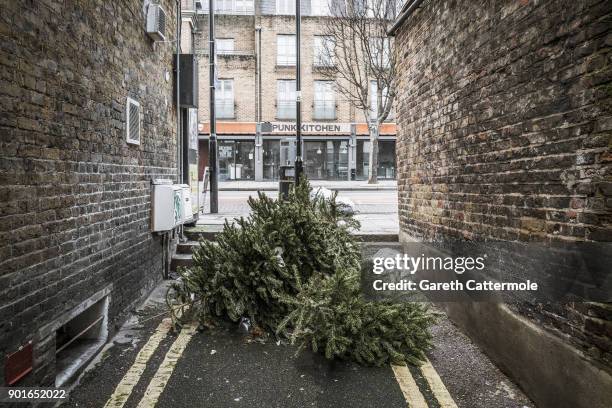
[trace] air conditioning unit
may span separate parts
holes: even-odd
[[[150,4],[147,10],[146,31],[149,36],[155,41],[165,41],[166,35],[166,13],[160,5],[156,4]]]

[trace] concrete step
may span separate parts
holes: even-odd
[[[365,233],[357,232],[353,234],[362,242],[399,242],[399,235],[396,233]]]
[[[184,233],[190,241],[197,241],[201,239],[211,240],[215,240],[217,234],[221,232],[223,228],[223,225],[203,225],[185,229]]]
[[[194,240],[188,240],[190,241],[179,243],[177,246],[177,253],[180,254],[192,254],[195,248],[197,248],[199,244],[199,242]]]
[[[193,264],[192,254],[177,253],[172,257],[171,261],[171,265],[170,269],[173,271],[177,271],[178,267],[183,267],[188,268],[194,265]]]
[[[397,251],[401,253],[403,248],[399,242],[382,242],[361,242],[361,249],[362,255],[364,260],[373,258],[379,250],[384,249],[391,249]]]

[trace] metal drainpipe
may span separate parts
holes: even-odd
[[[183,175],[182,138],[181,125],[180,102],[180,47],[181,25],[181,5],[180,0],[176,0],[177,9],[176,44],[176,109],[177,131],[177,181],[181,184]]]

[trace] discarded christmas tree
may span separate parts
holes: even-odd
[[[430,344],[430,336],[427,330],[432,318],[422,306],[414,304],[368,303],[359,292],[359,277],[362,257],[359,246],[349,229],[358,227],[358,223],[334,199],[311,193],[307,182],[302,182],[292,191],[287,200],[274,200],[261,193],[257,199],[248,199],[251,210],[249,217],[237,219],[233,225],[227,222],[215,242],[203,241],[194,253],[194,267],[181,272],[181,279],[171,287],[171,309],[176,316],[179,309],[183,319],[198,318],[202,323],[221,318],[236,322],[245,317],[264,329],[290,338],[301,346],[324,352],[328,358],[351,359],[363,364],[378,365],[388,361],[418,361]]]
[[[216,242],[203,241],[194,253],[194,267],[181,273],[181,282],[172,286],[180,304],[190,305],[191,315],[196,314],[199,319],[223,317],[236,321],[242,316],[248,317],[257,324],[273,331],[289,311],[289,305],[280,301],[281,296],[296,296],[301,283],[306,281],[314,274],[332,275],[340,265],[358,267],[360,260],[359,247],[349,232],[350,228],[358,227],[358,222],[344,213],[333,197],[328,200],[319,195],[310,196],[310,189],[307,183],[302,183],[291,192],[287,200],[275,200],[260,192],[257,199],[248,199],[251,210],[249,217],[235,220],[235,224],[226,223],[223,230],[217,237]]]
[[[415,364],[424,359],[424,353],[431,345],[431,336],[427,329],[434,319],[420,303],[367,302],[360,292],[359,275],[357,270],[350,268],[341,268],[334,274],[327,276],[320,275],[314,276],[303,287],[297,297],[284,297],[283,300],[291,305],[292,310],[279,326],[277,331],[287,336],[302,349],[309,348],[316,352],[322,352],[328,360],[336,358],[355,361],[361,364],[378,366],[391,362],[396,363],[407,362]]]

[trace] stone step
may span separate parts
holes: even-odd
[[[223,228],[223,225],[203,225],[185,229],[184,233],[190,241],[197,241],[202,239],[211,240],[215,240],[217,234],[221,232]]]
[[[204,225],[186,229],[184,232],[189,240],[197,241],[203,239],[214,240],[217,234],[221,232],[223,228],[223,225]],[[396,233],[365,233],[357,232],[353,234],[362,242],[399,242],[399,235]]]
[[[361,242],[361,248],[363,259],[368,259],[373,258],[378,251],[382,249],[391,249],[397,251],[401,253],[402,249],[401,243],[397,242],[383,242],[378,241],[378,242]]]
[[[203,225],[185,229],[184,233],[189,240],[187,242],[179,243],[177,247],[177,252],[173,257],[171,263],[171,270],[176,271],[178,267],[191,267],[193,263],[192,257],[193,251],[197,246],[199,240],[215,240],[217,235],[222,231],[223,225]],[[354,234],[361,244],[364,257],[371,257],[380,249],[385,248],[389,248],[401,251],[398,234],[390,233],[358,233]]]
[[[399,242],[399,233],[362,233],[358,232],[353,234],[362,242],[371,242],[375,243],[382,242]]]
[[[170,267],[171,271],[177,271],[178,267],[182,267],[188,268],[194,265],[193,264],[192,254],[188,254],[178,253],[172,257]]]
[[[199,242],[194,240],[188,240],[190,241],[179,243],[177,246],[177,253],[180,254],[192,254],[194,250],[199,244]]]

